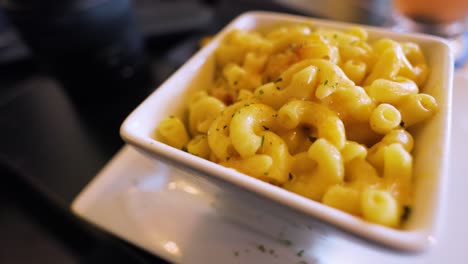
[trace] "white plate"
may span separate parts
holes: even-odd
[[[438,224],[444,199],[448,176],[451,100],[452,95],[453,63],[450,48],[443,39],[425,35],[398,33],[384,28],[366,27],[371,42],[378,39],[387,38],[405,42],[409,41],[419,44],[431,69],[424,87],[424,92],[433,95],[438,104],[438,114],[422,126],[415,126],[410,129],[414,137],[413,164],[413,173],[415,177],[413,188],[413,208],[411,216],[401,229],[390,228],[372,223],[326,205],[254,178],[235,170],[185,152],[154,139],[154,131],[163,119],[173,115],[183,119],[188,99],[196,91],[202,89],[214,79],[216,50],[224,39],[233,29],[263,31],[279,25],[304,24],[317,28],[336,30],[347,30],[353,26],[349,24],[278,13],[262,12],[247,12],[237,17],[215,36],[213,40],[199,51],[140,104],[126,119],[121,127],[120,133],[124,140],[149,156],[190,172],[186,180],[199,180],[194,184],[206,193],[206,185],[216,192],[219,188],[225,192],[215,200],[221,204],[223,199],[231,207],[233,200],[244,200],[246,205],[253,204],[265,212],[271,212],[269,216],[281,221],[286,210],[295,210],[296,217],[288,217],[299,223],[308,223],[317,219],[339,228],[390,247],[410,251],[420,251],[427,248],[431,242],[430,237],[438,234]],[[219,130],[222,139],[228,130],[226,125],[226,130]],[[232,211],[237,214],[237,206],[233,206],[232,210],[226,210],[227,214]],[[230,141],[215,141],[221,144],[232,145]],[[259,215],[256,211],[248,210],[250,215]],[[242,218],[247,224],[249,219]],[[322,225],[329,233],[330,229]]]
[[[126,145],[81,193],[73,203],[72,209],[76,214],[101,228],[172,262],[183,263],[375,263],[465,263],[468,258],[468,213],[464,204],[468,199],[468,179],[466,175],[468,164],[465,160],[468,155],[468,78],[459,74],[455,77],[452,140],[452,157],[446,210],[442,225],[442,231],[432,247],[420,254],[412,255],[376,247],[355,238],[328,232],[316,226],[307,226],[307,233],[296,222],[286,225],[277,219],[265,218],[250,210],[236,208],[235,204],[217,204],[216,197],[209,196],[190,183],[184,181],[180,171],[175,171],[165,164],[148,159]],[[243,219],[251,219],[257,217],[257,227],[243,224]],[[236,218],[228,212],[236,209]]]

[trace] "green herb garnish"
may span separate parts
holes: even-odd
[[[299,250],[301,251],[298,251],[296,255],[299,257],[302,257],[304,253],[304,250]]]
[[[286,246],[291,246],[292,244],[292,242],[290,240],[286,239],[280,239],[280,243]]]
[[[407,205],[403,207],[403,212],[400,218],[402,222],[407,220],[409,217],[411,213],[411,209],[412,210],[410,206]]]
[[[259,250],[263,252],[267,251],[266,250],[265,247],[261,244],[260,244],[257,246],[258,250]]]

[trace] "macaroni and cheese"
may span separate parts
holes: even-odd
[[[161,122],[156,131],[157,139],[172,146],[296,193],[372,222],[391,227],[400,227],[412,206],[413,160],[413,137],[407,129],[435,115],[438,109],[437,102],[431,95],[422,93],[429,69],[421,48],[415,43],[382,39],[370,42],[364,29],[357,27],[344,31],[331,30],[302,25],[279,26],[266,32],[230,31],[216,50],[216,70],[213,83],[209,88],[194,95],[188,104],[186,117],[169,117]]]

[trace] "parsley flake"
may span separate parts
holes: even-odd
[[[304,250],[299,250],[301,251],[298,251],[296,255],[299,257],[302,257],[304,253]]]
[[[274,81],[276,83],[281,82],[283,79],[280,77]]]
[[[411,207],[407,205],[405,207],[404,205],[403,212],[400,218],[402,222],[403,221],[406,221],[409,217],[411,213]]]
[[[259,90],[259,94],[262,94],[260,95],[264,94],[264,92],[261,88],[261,90]]]
[[[290,240],[286,239],[280,239],[280,243],[286,246],[291,246],[292,244],[292,242]]]
[[[269,130],[269,127],[265,126],[261,126],[266,130]]]
[[[258,246],[257,244],[257,249],[261,251],[261,252],[265,252],[266,250],[264,246],[265,245],[260,244]]]

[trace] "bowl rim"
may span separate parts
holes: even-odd
[[[223,181],[298,211],[315,218],[365,239],[375,241],[394,249],[411,252],[422,251],[434,243],[434,237],[438,232],[446,194],[447,178],[449,166],[451,119],[452,103],[453,59],[448,42],[441,38],[423,34],[415,34],[395,32],[388,29],[350,23],[333,21],[281,13],[260,11],[249,11],[239,15],[223,28],[213,39],[210,43],[198,51],[165,81],[130,113],[120,127],[120,134],[123,140],[143,152],[159,159],[177,166],[187,167],[209,177]],[[185,71],[198,60],[214,52],[221,39],[241,21],[247,19],[261,19],[263,18],[301,22],[316,23],[324,27],[341,29],[358,26],[368,30],[370,34],[383,34],[392,38],[403,38],[435,42],[443,46],[447,52],[448,67],[446,76],[447,90],[446,107],[447,111],[442,121],[445,126],[445,133],[442,139],[442,146],[443,156],[441,162],[440,174],[437,178],[436,186],[437,196],[434,202],[435,218],[427,229],[409,230],[400,230],[373,224],[323,204],[298,195],[273,185],[263,182],[239,172],[174,148],[153,139],[139,136],[135,130],[134,121],[138,119],[140,113],[151,98],[157,96],[159,89],[166,86],[172,80]]]

